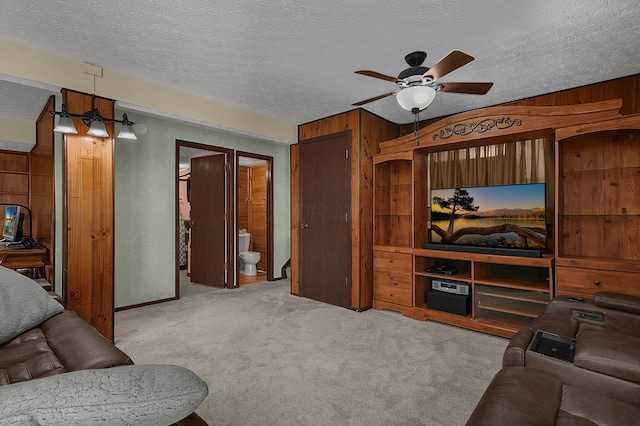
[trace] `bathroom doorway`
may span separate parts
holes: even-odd
[[[236,229],[238,265],[238,286],[267,280],[274,281],[273,264],[273,182],[272,178],[273,162],[273,157],[251,153],[236,151],[236,180],[237,184],[236,199]]]
[[[192,282],[211,286],[237,288],[235,269],[235,247],[236,241],[233,222],[228,219],[235,217],[234,211],[235,175],[233,166],[235,158],[234,150],[185,141],[177,140],[176,147],[176,297],[180,298],[180,270],[185,269]]]

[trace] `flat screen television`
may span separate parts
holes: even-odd
[[[19,206],[9,205],[5,207],[5,213],[3,227],[3,242],[20,242],[22,239],[23,230],[24,214],[20,210]]]
[[[430,246],[473,247],[520,251],[529,250],[541,253],[546,250],[546,192],[544,183],[524,184],[438,189],[431,190]]]

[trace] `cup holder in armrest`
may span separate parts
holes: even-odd
[[[531,345],[529,350],[533,352],[569,363],[573,363],[575,352],[575,339],[561,336],[543,331],[538,331]]]

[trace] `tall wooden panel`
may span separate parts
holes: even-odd
[[[63,149],[64,208],[63,217],[65,233],[63,242],[64,254],[63,267],[64,295],[67,308],[75,311],[108,339],[113,341],[114,335],[114,211],[113,182],[114,128],[113,123],[105,122],[109,137],[103,138],[93,137],[87,134],[88,128],[79,118],[73,118],[78,135],[65,135]],[[63,90],[63,98],[69,112],[81,114],[91,109],[91,95]],[[95,106],[104,118],[113,118],[114,108],[114,101],[96,97]]]
[[[237,208],[237,229],[247,229],[249,226],[249,210],[248,206],[249,196],[249,167],[245,166],[238,166],[237,195],[238,199]]]
[[[54,116],[48,112],[55,109],[55,97],[51,96],[36,122],[36,145],[30,153],[30,205],[33,217],[33,227],[32,234],[38,243],[47,248],[47,276],[51,283],[55,275],[53,271],[54,259],[54,237],[55,233],[54,224],[55,213],[54,196]]]
[[[300,182],[299,163],[299,144],[290,145],[290,176],[291,198],[291,212],[290,210],[291,223],[291,293],[299,296],[299,257],[300,243],[299,239],[300,223],[300,201],[299,186]]]
[[[263,270],[267,270],[267,164],[263,165],[249,167],[249,196],[250,200],[248,216],[249,222],[248,228],[251,235],[251,251],[261,252],[261,259],[257,265],[258,269]]]

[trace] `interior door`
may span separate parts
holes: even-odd
[[[351,184],[351,163],[350,159],[351,135],[349,131],[299,142],[300,183],[300,291],[301,296],[344,307],[351,308],[351,215],[350,206]]]
[[[191,158],[190,198],[192,227],[191,232],[191,263],[190,278],[192,282],[224,288],[227,282],[226,255],[226,234],[225,201],[226,173],[225,169],[226,155],[221,154]]]

